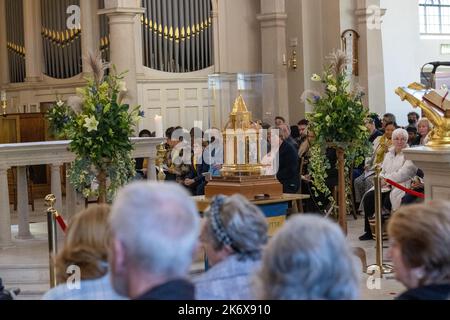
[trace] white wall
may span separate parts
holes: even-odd
[[[305,107],[300,98],[304,88],[304,71],[303,46],[304,48],[302,29],[302,10],[300,1],[296,0],[286,0],[286,11],[288,15],[286,27],[287,33],[287,50],[286,55],[288,60],[291,56],[293,48],[290,47],[290,43],[291,39],[297,39],[298,44],[296,49],[297,53],[298,66],[297,70],[288,69],[288,80],[289,102],[289,117],[292,125],[304,117],[305,111]]]
[[[450,56],[444,56],[440,55],[440,47],[441,43],[450,43],[450,39],[425,39],[420,37],[418,5],[418,0],[381,0],[381,7],[387,9],[382,26],[384,59],[386,86],[386,96],[387,112],[395,113],[399,125],[407,125],[407,113],[414,110],[420,114],[420,109],[415,110],[406,102],[401,102],[399,97],[395,93],[395,89],[400,86],[406,86],[415,81],[420,82],[420,68],[426,63],[433,61],[450,61]]]
[[[261,73],[261,48],[260,23],[256,18],[258,13],[260,13],[260,0],[218,0],[219,22],[219,41],[221,61],[220,66],[220,72],[238,73],[238,72],[247,73]]]

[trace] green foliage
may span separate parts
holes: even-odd
[[[326,156],[326,149],[330,147],[343,149],[345,153],[347,173],[349,168],[360,165],[368,153],[370,146],[368,141],[369,133],[363,122],[368,116],[369,112],[362,102],[363,92],[357,89],[352,89],[344,68],[347,61],[344,52],[337,51],[333,53],[331,64],[327,67],[321,76],[314,74],[312,80],[323,84],[325,93],[321,96],[316,95],[307,101],[313,106],[313,112],[307,115],[310,125],[310,130],[316,135],[311,148],[310,171],[316,192],[320,192],[329,197],[331,193],[325,183],[327,176],[326,170],[331,167]]]
[[[63,138],[64,136],[65,127],[72,121],[75,115],[74,111],[68,107],[66,103],[60,100],[59,99],[53,107],[49,109],[46,115],[46,119],[48,120],[49,126],[49,133],[53,136],[57,138]]]
[[[73,110],[65,103],[59,102],[49,110],[47,117],[50,123],[50,129],[58,136],[64,136],[71,140],[70,150],[76,154],[76,159],[68,173],[69,178],[74,187],[86,197],[93,195],[98,195],[99,190],[92,190],[93,183],[100,173],[106,174],[107,180],[107,196],[110,201],[118,189],[132,179],[135,173],[134,161],[131,157],[132,144],[129,138],[134,135],[134,127],[143,115],[139,110],[139,106],[132,108],[127,104],[121,103],[124,92],[123,74],[117,74],[114,69],[110,75],[98,81],[95,77],[88,79],[85,87],[77,90],[78,95],[82,98],[80,110]]]

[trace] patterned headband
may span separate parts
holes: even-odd
[[[216,238],[221,244],[225,245],[232,246],[233,241],[227,233],[223,223],[220,216],[220,210],[223,204],[226,199],[226,197],[222,195],[214,197],[210,206],[209,215],[210,213],[211,226],[214,234]]]

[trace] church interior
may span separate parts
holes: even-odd
[[[37,300],[114,300],[118,299],[215,300],[371,300],[416,299],[449,300],[450,294],[450,95],[450,0],[0,0],[0,299]]]

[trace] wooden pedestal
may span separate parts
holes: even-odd
[[[282,198],[283,194],[283,188],[275,176],[264,176],[260,177],[256,176],[245,176],[243,177],[214,177],[207,185],[205,189],[205,195],[207,198],[211,198],[216,195],[222,194],[223,195],[230,196],[236,194],[240,194],[250,200],[265,198],[275,199]]]

